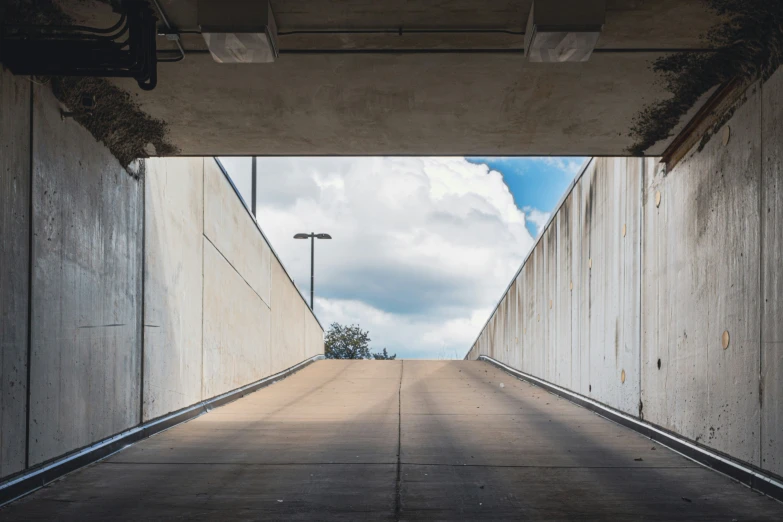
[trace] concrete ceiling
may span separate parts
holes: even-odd
[[[628,134],[635,115],[646,104],[666,96],[649,66],[661,52],[614,52],[609,50],[701,48],[699,36],[718,20],[707,13],[701,0],[607,0],[606,24],[595,53],[588,63],[529,63],[521,53],[443,54],[290,54],[291,50],[367,49],[522,49],[525,36],[504,33],[440,34],[297,34],[280,36],[281,57],[273,64],[215,64],[199,34],[184,34],[182,44],[189,53],[182,62],[159,64],[158,88],[150,92],[140,91],[133,81],[118,80],[149,114],[169,123],[169,138],[184,155],[396,155],[624,155],[633,141]],[[484,0],[342,0],[273,0],[279,30],[424,29],[499,29],[522,33],[532,1]],[[196,0],[159,0],[173,27],[189,31],[196,28]],[[93,22],[112,19],[106,5],[82,0],[62,0],[61,5],[78,19]],[[667,144],[661,142],[646,153],[659,155]],[[161,38],[158,45],[166,49],[170,43]]]

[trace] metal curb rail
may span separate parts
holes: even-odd
[[[80,468],[108,457],[128,446],[229,403],[269,385],[298,371],[318,360],[325,359],[324,355],[318,354],[278,373],[186,408],[137,426],[34,469],[23,472],[0,484],[0,507],[29,494],[57,479]]]
[[[779,501],[783,502],[783,483],[780,479],[715,452],[709,450],[673,433],[614,409],[599,402],[515,369],[485,355],[480,355],[478,360],[487,362],[520,379],[568,400],[616,423],[631,429],[699,464],[719,472],[753,489]]]

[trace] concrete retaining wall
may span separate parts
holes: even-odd
[[[204,237],[203,232],[204,217],[203,158],[158,159],[146,162],[145,191],[144,367],[143,419],[146,421],[202,400],[203,355],[202,346]]]
[[[760,433],[762,466],[783,476],[783,268],[783,173],[783,111],[780,104],[783,99],[783,75],[779,70],[763,87],[761,95],[761,178],[762,182],[760,235],[761,239],[761,285],[762,293],[759,300],[761,307],[761,420]]]
[[[273,323],[271,334],[273,345],[277,348],[272,352],[271,363],[271,371],[275,373],[294,364],[293,360],[303,360],[305,356],[305,315],[309,309],[300,296],[297,289],[292,286],[281,264],[276,259],[272,266],[272,297],[274,305],[272,313]]]
[[[31,82],[17,80],[0,67],[0,315],[0,476],[10,475],[25,468],[28,332],[30,212],[30,126]]]
[[[97,145],[89,133],[72,119],[61,119],[59,105],[47,88],[35,85],[33,120],[33,219],[31,318],[29,464],[34,465],[127,429],[138,423],[141,397],[141,314],[143,185],[127,173],[105,147]]]
[[[711,139],[701,152],[693,150],[668,174],[653,159],[594,158],[574,184],[467,356],[474,359],[483,354],[684,436],[693,441],[774,474],[783,475],[783,226],[783,70],[779,70],[767,83],[750,88],[745,102],[728,121],[730,139],[725,144],[723,131]],[[722,333],[729,332],[729,347],[723,349]]]
[[[59,104],[49,89],[0,70],[0,300],[0,479],[8,478],[143,423],[256,381],[323,352],[323,331],[214,158],[147,159],[139,176],[129,174],[106,149],[72,118],[61,119]]]

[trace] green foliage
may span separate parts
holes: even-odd
[[[765,81],[783,62],[783,3],[779,0],[703,0],[704,4],[722,19],[720,23],[712,27],[703,38],[705,47],[716,50],[710,53],[681,52],[670,54],[656,60],[651,67],[659,76],[670,95],[664,99],[645,106],[635,119],[630,134],[636,141],[628,150],[633,155],[641,155],[656,143],[669,138],[680,121],[705,93],[713,87],[736,79],[744,83],[752,82],[759,78]]]
[[[389,355],[386,348],[383,348],[382,352],[378,352],[371,354],[373,355],[373,359],[378,360],[392,360],[396,359],[396,354],[392,355]]]
[[[363,331],[358,325],[344,326],[337,323],[332,323],[325,337],[325,354],[328,359],[370,359],[369,343],[370,339],[367,331]]]
[[[368,331],[364,331],[357,325],[344,326],[337,323],[332,323],[325,337],[325,354],[327,359],[367,359],[392,360],[396,358],[396,354],[392,355],[388,354],[385,347],[382,352],[374,353],[370,352],[369,344],[370,340]]]

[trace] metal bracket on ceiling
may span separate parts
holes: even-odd
[[[124,0],[120,5],[122,10],[119,21],[109,28],[97,28],[75,25],[60,26],[50,25],[3,25],[0,34],[0,61],[13,73],[19,75],[112,77],[129,77],[135,79],[143,90],[152,90],[157,84],[156,31],[156,18],[145,0]]]

